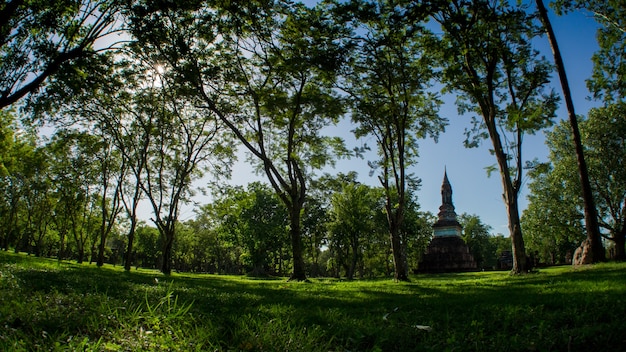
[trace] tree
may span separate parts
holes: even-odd
[[[65,85],[51,84],[46,91],[48,97],[32,105],[34,118],[57,124],[68,125],[96,134],[100,137],[100,147],[94,155],[98,161],[101,221],[97,260],[99,267],[103,264],[107,237],[114,227],[119,214],[125,209],[130,221],[125,262],[125,269],[130,271],[134,240],[134,234],[137,224],[137,208],[142,194],[141,183],[147,161],[154,117],[160,110],[155,109],[155,97],[155,88],[162,88],[162,77],[158,77],[153,66],[147,66],[140,56],[141,52],[128,45],[125,51],[116,56],[100,55],[98,62],[91,67],[89,72],[83,79]]]
[[[237,205],[240,209],[239,216],[236,220],[240,239],[250,256],[248,265],[252,268],[248,273],[255,276],[264,276],[279,273],[282,266],[282,255],[284,246],[288,243],[286,230],[288,222],[288,216],[282,203],[268,186],[257,182],[248,185],[247,190]]]
[[[379,160],[371,161],[372,173],[380,169],[378,178],[385,192],[385,205],[396,280],[408,281],[408,265],[406,255],[406,244],[402,241],[400,233],[403,224],[407,202],[407,185],[418,186],[419,180],[405,171],[416,162],[418,145],[417,140],[429,136],[436,138],[443,129],[445,121],[436,114],[440,102],[434,94],[426,90],[431,86],[435,74],[433,69],[434,57],[427,49],[433,38],[420,23],[424,18],[414,21],[405,20],[409,9],[388,1],[372,1],[347,5],[350,12],[354,16],[355,46],[342,89],[349,94],[352,105],[352,119],[357,125],[354,133],[358,137],[373,135],[376,141]]]
[[[578,123],[566,73],[557,40],[548,17],[545,7],[542,0],[536,0],[539,16],[549,40],[553,53],[563,92],[563,96],[565,101],[572,133],[572,138],[575,148],[577,159],[577,167],[581,185],[581,189],[584,201],[586,232],[587,230],[587,242],[590,247],[593,262],[603,261],[605,257],[604,249],[602,245],[597,217],[597,211],[592,192],[588,169],[580,134]]]
[[[489,225],[482,223],[481,219],[476,215],[472,215],[464,213],[459,216],[459,222],[463,228],[463,233],[462,238],[467,244],[476,262],[478,269],[488,269],[493,268],[497,265],[496,249],[493,242],[490,239],[490,231],[493,229]]]
[[[596,98],[602,98],[608,103],[622,102],[626,93],[626,83],[624,79],[626,72],[626,8],[621,0],[559,0],[553,4],[558,15],[575,10],[585,10],[591,13],[599,25],[596,36],[598,40],[599,49],[592,57],[594,65],[592,77],[586,82]]]
[[[221,135],[220,124],[212,116],[203,114],[198,109],[177,97],[169,96],[164,86],[150,94],[153,106],[156,110],[149,125],[150,131],[150,142],[145,156],[145,174],[140,185],[152,207],[154,217],[151,219],[157,227],[163,239],[161,271],[168,276],[171,272],[171,261],[172,247],[175,236],[180,206],[192,192],[190,187],[193,180],[202,175],[203,168],[208,167],[207,162],[212,161],[213,172],[218,173],[222,169],[216,166],[221,162],[228,163],[232,160],[230,145],[220,139]]]
[[[55,200],[53,196],[54,188],[50,176],[50,166],[48,160],[49,156],[46,147],[36,147],[34,138],[30,137],[31,141],[30,148],[21,148],[19,158],[20,168],[14,171],[12,175],[21,185],[21,202],[23,206],[18,208],[20,212],[22,239],[16,246],[16,250],[23,250],[38,256],[43,256],[45,241],[49,239]]]
[[[209,252],[208,254],[209,258],[210,272],[215,272],[219,274],[242,274],[242,267],[241,258],[244,251],[241,244],[237,242],[239,228],[234,223],[237,216],[230,210],[231,204],[235,202],[234,198],[226,195],[234,195],[235,191],[240,189],[228,187],[215,195],[216,199],[211,203],[201,206],[196,212],[196,216],[191,226],[195,229],[196,235],[200,235],[204,234],[206,236],[205,243],[209,244],[206,248]]]
[[[153,86],[157,81],[154,76],[154,69],[148,69],[133,59],[133,52],[131,49],[125,59],[119,61],[110,74],[111,80],[105,81],[94,95],[96,99],[91,99],[96,110],[104,113],[94,115],[102,126],[122,157],[122,162],[120,174],[124,176],[120,185],[120,199],[130,223],[128,227],[124,263],[125,270],[130,272],[133,260],[135,232],[139,222],[138,217],[138,207],[143,195],[141,186],[146,167],[153,128],[153,117],[158,111],[154,109],[153,98],[148,88]]]
[[[16,251],[26,251],[40,256],[43,252],[44,240],[49,237],[49,226],[52,220],[53,205],[54,201],[52,194],[54,189],[50,181],[48,157],[46,148],[37,146],[39,140],[34,130],[17,122],[12,112],[4,109],[0,114],[0,146],[0,186],[3,190],[0,200],[0,225],[3,229],[0,233],[0,246],[6,250],[13,246]]]
[[[0,62],[0,109],[7,107],[40,88],[48,78],[60,72],[59,80],[82,75],[89,66],[89,59],[108,47],[96,48],[96,41],[101,40],[117,31],[118,9],[118,0],[60,0],[52,2],[37,0],[9,0],[0,7],[0,52],[3,58]]]
[[[588,151],[590,170],[590,177],[599,215],[598,219],[600,228],[606,230],[609,234],[601,234],[607,239],[613,242],[615,247],[614,254],[614,259],[626,261],[626,171],[623,167],[626,163],[626,103],[622,102],[590,110],[588,119],[584,121],[582,127],[583,141]]]
[[[581,136],[590,168],[589,174],[594,198],[598,208],[598,221],[603,231],[602,236],[614,243],[614,258],[620,260],[624,260],[625,254],[624,242],[626,217],[626,179],[622,165],[626,158],[626,123],[623,117],[625,108],[623,104],[591,109],[587,119],[579,121],[581,129]],[[550,149],[549,159],[552,166],[537,176],[533,175],[529,208],[529,223],[549,232],[544,237],[550,237],[558,244],[573,234],[579,235],[572,240],[579,240],[582,232],[581,223],[584,209],[579,180],[569,171],[576,165],[575,155],[572,149],[571,138],[565,123],[561,123],[548,135],[547,142]]]
[[[95,152],[99,139],[87,133],[64,130],[60,130],[55,133],[50,143],[51,163],[54,184],[56,188],[55,223],[57,229],[63,237],[67,234],[72,235],[76,249],[76,259],[80,264],[86,259],[85,251],[88,247],[90,235],[97,231],[97,223],[95,197],[98,173],[91,161],[91,154]],[[60,257],[66,254],[61,249]]]
[[[243,241],[250,254],[250,262],[252,269],[249,273],[254,276],[264,276],[270,274],[282,274],[283,249],[288,242],[286,229],[288,224],[288,216],[283,204],[270,187],[256,182],[248,185],[245,199],[239,205],[243,207],[237,225],[243,228],[241,232]]]
[[[22,162],[22,156],[33,154],[35,147],[33,138],[28,134],[20,133],[17,121],[13,113],[6,110],[0,110],[0,185],[3,190],[0,194],[0,221],[1,227],[0,232],[1,240],[0,245],[5,251],[16,245],[20,231],[20,224],[19,220],[23,193],[27,188],[26,179],[20,176],[27,172],[24,168],[27,164]]]
[[[429,212],[422,212],[415,196],[413,193],[409,193],[407,206],[405,212],[403,224],[400,230],[400,235],[402,240],[406,245],[407,262],[409,268],[417,268],[419,263],[429,244],[433,235],[433,230],[432,225],[436,220],[436,216]]]
[[[545,92],[551,67],[531,46],[531,41],[538,31],[532,22],[533,17],[505,2],[488,0],[470,1],[455,0],[440,8],[435,16],[444,31],[440,43],[443,54],[443,82],[448,90],[460,93],[457,103],[461,113],[474,112],[483,118],[473,118],[473,128],[465,133],[468,137],[464,144],[469,147],[477,146],[481,139],[489,138],[492,144],[491,153],[496,156],[497,166],[487,170],[499,170],[503,188],[503,199],[506,207],[514,260],[513,273],[527,272],[526,256],[519,214],[518,196],[522,185],[523,164],[522,143],[524,134],[533,133],[551,124],[555,112],[557,99],[554,92]]]
[[[572,181],[571,170],[575,165],[571,151],[571,145],[566,145],[567,163],[560,162],[565,160],[563,151],[552,155],[558,163],[548,163],[539,165],[529,172],[530,181],[528,198],[529,203],[522,216],[522,225],[528,244],[528,250],[538,255],[538,261],[549,264],[561,264],[570,263],[574,252],[584,238],[583,216],[578,205],[580,197],[573,189],[578,190],[579,186],[577,178]],[[567,127],[560,124],[551,132],[548,144],[552,150],[557,143],[556,134],[570,133]],[[558,139],[562,141],[569,138]]]
[[[247,273],[252,276],[262,276],[283,274],[283,257],[288,241],[287,234],[288,216],[283,204],[272,189],[267,185],[256,181],[246,186],[231,186],[223,187],[215,194],[216,198],[213,203],[203,207],[201,213],[203,218],[212,218],[210,227],[226,242],[241,248],[237,261],[246,267]]]
[[[163,257],[161,251],[163,247],[161,243],[163,239],[159,232],[156,228],[149,226],[142,222],[138,224],[136,231],[136,244],[135,248],[136,266],[140,266],[146,268],[155,269],[159,268],[159,262]]]
[[[381,195],[377,190],[365,185],[352,183],[344,185],[342,191],[334,193],[331,199],[330,218],[327,226],[329,233],[329,246],[336,254],[336,264],[344,267],[346,276],[349,280],[353,279],[359,261],[363,261],[363,252],[366,245],[378,241],[381,227],[377,225],[377,211],[382,210]]]
[[[333,175],[326,173],[316,179],[311,180],[304,211],[303,218],[303,236],[305,247],[309,250],[304,252],[310,256],[310,267],[309,271],[312,276],[320,276],[326,273],[326,266],[322,261],[324,247],[328,247],[329,239],[327,225],[330,221],[330,216],[331,200],[334,194],[341,191],[346,184],[357,184],[357,172],[352,171],[346,174],[340,173]]]
[[[100,173],[100,209],[101,217],[97,259],[97,266],[103,266],[105,258],[105,251],[107,240],[115,226],[117,217],[122,212],[121,194],[126,170],[123,159],[119,152],[109,140],[107,136],[101,134],[102,144],[95,156],[98,161],[98,165]]]
[[[277,1],[260,1],[213,8],[184,4],[179,8],[156,9],[148,3],[136,7],[132,19],[133,32],[147,49],[167,64],[183,92],[201,101],[207,115],[215,116],[227,126],[267,177],[270,184],[288,209],[290,221],[290,235],[293,259],[292,280],[306,280],[301,233],[301,214],[306,197],[307,181],[310,173],[332,162],[331,151],[345,152],[340,139],[322,136],[322,128],[337,121],[343,111],[337,95],[332,89],[333,74],[340,62],[340,49],[333,40],[337,29],[322,17],[321,10],[308,9],[304,5]]]

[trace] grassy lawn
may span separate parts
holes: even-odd
[[[620,351],[626,350],[626,263],[610,263],[575,269],[568,267],[541,269],[538,273],[514,277],[505,272],[488,272],[413,276],[411,283],[395,283],[391,280],[368,280],[347,282],[333,279],[313,279],[308,283],[290,283],[283,279],[265,280],[228,276],[177,274],[166,277],[155,271],[135,270],[127,274],[121,267],[84,265],[0,252],[0,351],[32,350],[37,351],[137,351],[141,350],[206,351],[537,351]]]

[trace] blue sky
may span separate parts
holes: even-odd
[[[459,116],[452,96],[447,96],[440,111],[441,115],[449,119],[449,124],[444,134],[440,135],[438,144],[431,140],[424,140],[420,143],[418,163],[408,170],[422,179],[422,185],[417,194],[421,209],[436,214],[441,203],[440,189],[445,167],[453,189],[453,200],[458,214],[465,213],[478,215],[484,223],[492,227],[492,234],[501,233],[508,237],[508,225],[505,208],[502,199],[502,188],[499,174],[495,173],[488,177],[485,167],[496,164],[495,158],[488,151],[492,143],[487,139],[479,148],[467,149],[463,146],[465,128],[469,126],[470,115]],[[592,69],[591,56],[597,50],[595,21],[588,15],[583,13],[577,13],[561,16],[550,15],[564,59],[577,114],[585,114],[595,104],[588,99],[589,93],[586,87],[585,80],[590,77]],[[379,185],[375,175],[370,177],[366,159],[339,160],[337,168],[326,170],[331,173],[354,171],[358,172],[360,182],[375,186]],[[542,132],[537,135],[524,137],[524,151],[525,161],[537,158],[541,161],[546,161],[548,152]],[[255,176],[242,158],[235,168],[231,184],[245,184],[257,180],[264,180],[263,176]],[[350,132],[353,128],[347,120],[339,126],[330,130],[343,137],[350,148],[365,142],[371,146],[375,146],[372,140],[355,140]],[[552,62],[552,55],[546,37],[537,40],[537,48]],[[526,208],[527,182],[519,199],[521,211]],[[194,216],[192,208],[185,207],[180,217],[183,221]],[[561,95],[561,89],[555,72],[552,80],[557,93]],[[559,119],[567,118],[566,111],[562,103],[557,114]],[[210,200],[205,197],[199,197],[194,200],[202,205]]]

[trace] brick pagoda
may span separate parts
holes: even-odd
[[[457,215],[452,200],[452,188],[447,176],[447,171],[444,171],[444,177],[441,189],[442,199],[442,204],[439,208],[438,218],[437,222],[433,225],[434,236],[419,264],[416,272],[425,273],[458,272],[469,271],[473,271],[477,269],[476,263],[467,245],[461,237],[462,233],[462,227],[457,220]]]

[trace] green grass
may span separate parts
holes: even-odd
[[[565,267],[542,269],[538,273],[515,277],[503,272],[489,272],[414,276],[411,283],[395,283],[391,280],[342,281],[331,279],[314,279],[309,283],[294,283],[283,280],[256,280],[244,277],[177,274],[166,277],[154,271],[141,270],[125,273],[120,267],[83,265],[0,252],[0,351],[138,351],[142,350],[205,351],[556,351],[624,350],[626,343],[626,264],[603,264],[576,269]]]

